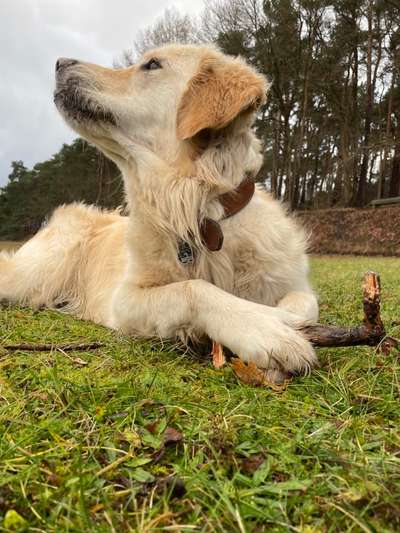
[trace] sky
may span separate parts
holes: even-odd
[[[76,135],[64,124],[53,103],[52,95],[54,84],[54,65],[58,57],[71,57],[112,67],[113,60],[118,57],[124,49],[130,49],[138,31],[149,26],[168,8],[174,7],[181,12],[196,15],[202,11],[202,0],[0,0],[0,187],[6,183],[12,160],[22,160],[29,168],[36,163],[47,159],[59,149],[64,142],[70,142]]]

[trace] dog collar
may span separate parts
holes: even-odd
[[[245,178],[236,189],[227,193],[220,195],[218,199],[224,210],[224,214],[221,221],[231,217],[239,212],[248,205],[254,194],[255,190],[255,183],[252,175],[247,174]],[[208,250],[213,252],[218,251],[222,248],[224,239],[223,232],[220,223],[213,219],[207,217],[201,222],[200,232],[203,243]],[[193,263],[194,259],[193,247],[187,241],[180,241],[178,248],[178,256],[180,263],[187,264]]]

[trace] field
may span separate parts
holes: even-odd
[[[87,352],[0,352],[0,531],[138,532],[173,531],[231,532],[294,531],[305,533],[348,531],[385,532],[400,530],[400,414],[399,351],[384,356],[367,347],[318,351],[322,367],[309,377],[296,378],[282,394],[240,384],[229,367],[216,371],[207,358],[184,353],[172,345],[130,340],[100,327],[52,312],[6,307],[0,311],[0,344],[23,342],[68,342],[101,341],[105,347]],[[400,337],[400,258],[315,257],[312,261],[312,276],[320,297],[322,321],[329,323],[352,323],[362,319],[360,282],[364,271],[372,268],[381,272],[383,288],[383,317],[390,333]]]

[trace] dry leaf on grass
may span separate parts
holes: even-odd
[[[390,353],[395,349],[400,349],[400,341],[392,337],[386,336],[378,347],[378,353],[381,353],[386,356],[391,354]]]
[[[84,366],[88,365],[88,362],[79,357],[77,357],[72,359],[72,362],[80,366]]]
[[[98,503],[96,504],[90,508],[90,512],[94,514],[98,512],[103,510],[104,508],[104,504],[100,503]]]
[[[264,371],[258,368],[254,362],[244,363],[241,359],[237,358],[232,361],[231,365],[236,375],[243,383],[254,386],[270,387],[272,389],[277,392],[283,392],[287,387],[291,380],[287,379],[280,385],[270,382],[267,377]]]
[[[164,441],[164,445],[170,445],[172,444],[181,442],[183,439],[183,435],[177,430],[171,427],[167,427],[164,432],[163,437]]]
[[[262,453],[257,453],[259,454],[254,454],[242,460],[241,465],[241,469],[244,473],[248,474],[252,474],[257,471],[264,462],[265,460],[265,455]]]

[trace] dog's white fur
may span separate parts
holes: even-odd
[[[211,253],[200,243],[199,222],[206,216],[220,220],[223,214],[217,196],[234,189],[248,172],[256,174],[261,164],[260,146],[251,129],[254,113],[268,89],[265,80],[240,60],[227,57],[211,47],[172,45],[147,53],[138,64],[127,69],[113,70],[83,63],[67,64],[57,75],[56,104],[70,125],[117,163],[123,173],[129,212],[128,217],[79,204],[57,208],[48,224],[14,254],[0,254],[0,299],[47,307],[62,306],[71,313],[132,335],[169,337],[206,335],[227,347],[246,361],[252,361],[274,373],[279,366],[288,371],[308,371],[317,361],[310,344],[297,329],[302,325],[318,318],[317,300],[309,285],[305,235],[280,205],[265,193],[257,191],[250,204],[232,218],[221,221],[225,241],[221,251]],[[177,256],[178,239],[191,240],[196,247],[196,262],[188,267],[180,263]],[[142,67],[155,57],[162,67],[149,70]],[[106,119],[107,113],[112,114],[112,121]],[[71,100],[71,83],[75,95]]]

